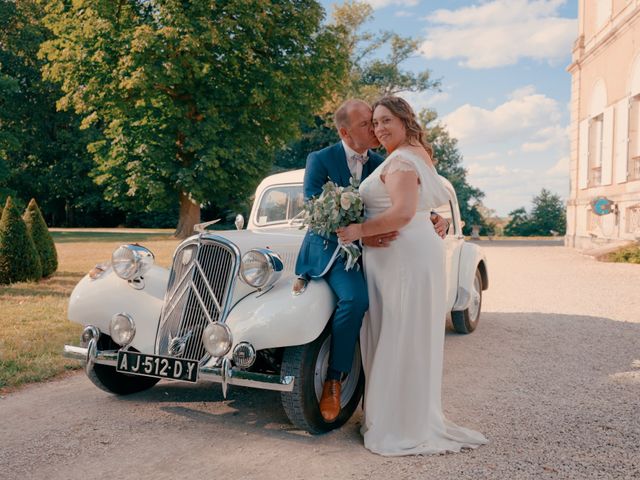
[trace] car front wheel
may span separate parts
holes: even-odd
[[[473,332],[477,327],[480,317],[482,301],[482,277],[479,269],[477,269],[475,275],[470,294],[471,294],[471,298],[469,306],[464,310],[451,312],[451,318],[455,331],[462,334],[467,334]]]
[[[355,349],[351,371],[343,380],[341,386],[341,412],[334,422],[329,423],[324,420],[320,412],[319,405],[329,360],[331,334],[329,324],[318,338],[310,343],[293,347],[287,347],[284,353],[281,371],[281,376],[295,376],[293,391],[289,392],[282,392],[281,396],[284,409],[291,422],[297,427],[313,434],[326,432],[338,428],[348,421],[355,411],[362,396],[364,385],[364,373],[362,367],[359,344]]]

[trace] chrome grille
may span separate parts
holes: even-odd
[[[225,321],[239,267],[240,253],[236,246],[221,237],[204,234],[180,245],[174,256],[166,295],[159,326],[156,349],[159,355],[178,356],[187,359],[207,361],[208,355],[202,344],[201,337],[204,329],[210,322]]]

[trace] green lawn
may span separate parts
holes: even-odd
[[[115,230],[94,232],[78,231],[53,231],[59,262],[58,271],[50,278],[39,281],[0,286],[0,306],[2,313],[0,320],[0,394],[26,383],[45,380],[56,376],[66,371],[81,368],[80,362],[61,357],[64,343],[78,344],[82,327],[67,320],[67,309],[68,299],[75,285],[96,263],[108,261],[113,250],[124,242],[141,242],[153,252],[158,264],[168,267],[174,250],[178,242],[165,232],[124,232]]]

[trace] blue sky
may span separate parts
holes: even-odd
[[[483,203],[502,217],[521,205],[530,210],[532,198],[544,187],[566,199],[569,192],[569,128],[570,76],[565,70],[571,59],[571,46],[577,35],[577,3],[567,0],[366,0],[375,9],[374,18],[365,28],[372,31],[389,30],[421,40],[421,51],[405,64],[404,68],[417,71],[429,69],[434,77],[442,80],[442,91],[403,95],[417,111],[425,107],[434,108],[453,136],[458,139],[470,183],[487,193]],[[330,17],[335,0],[321,0]]]

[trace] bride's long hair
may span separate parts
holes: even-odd
[[[411,106],[402,97],[391,96],[385,96],[376,101],[372,106],[372,112],[378,106],[383,106],[390,110],[392,114],[401,120],[405,127],[409,144],[413,146],[423,146],[434,164],[436,163],[433,153],[433,147],[426,139],[426,132],[419,123],[415,114]]]

